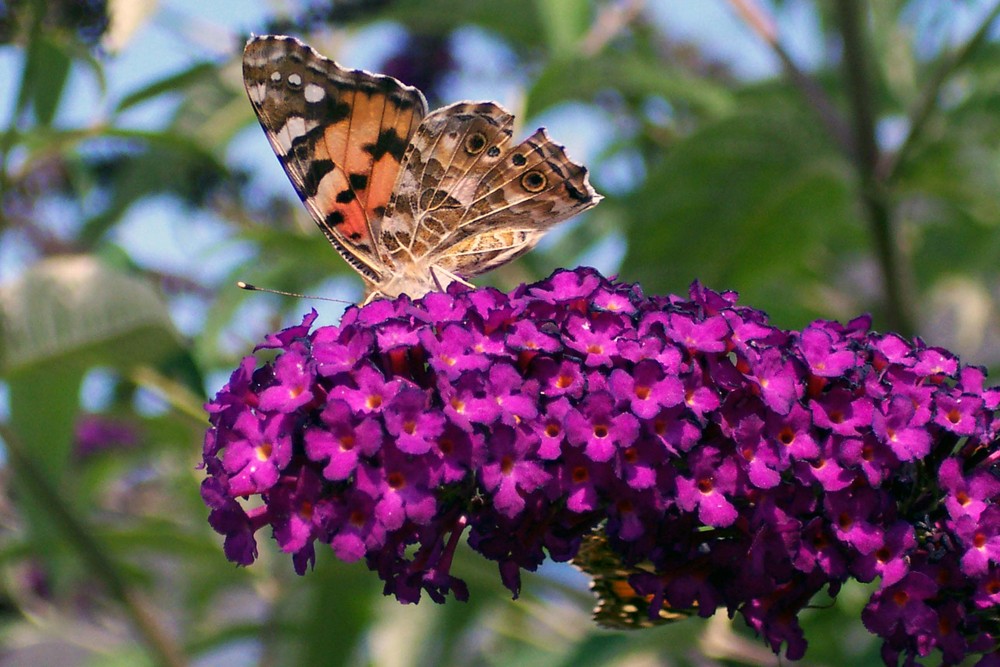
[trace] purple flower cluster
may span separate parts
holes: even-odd
[[[517,595],[521,569],[534,570],[544,559],[571,560],[588,532],[599,524],[626,566],[647,562],[629,580],[649,600],[651,617],[664,605],[709,616],[720,607],[741,616],[777,650],[799,659],[806,645],[796,616],[822,588],[835,595],[845,580],[881,581],[862,615],[867,628],[882,638],[886,663],[940,651],[946,665],[973,653],[986,654],[980,664],[996,664],[1000,595],[1000,485],[997,440],[1000,390],[984,388],[985,374],[941,349],[870,331],[867,317],[845,324],[818,320],[800,332],[775,329],[760,311],[737,305],[735,295],[693,286],[689,297],[645,297],[636,286],[608,281],[590,269],[577,269],[513,291],[453,288],[413,301],[404,296],[347,310],[340,325],[311,329],[315,313],[260,346],[280,351],[270,363],[247,357],[208,407],[212,426],[205,438],[203,495],[231,560],[248,565],[258,555],[254,532],[267,525],[300,574],[315,560],[314,542],[327,543],[342,561],[364,559],[400,601],[416,602],[424,590],[436,601],[469,596],[465,583],[449,574],[454,550],[466,529],[470,547],[498,563],[502,582]],[[250,510],[239,498],[259,497]]]

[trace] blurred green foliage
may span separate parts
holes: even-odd
[[[246,168],[227,158],[236,135],[255,122],[237,73],[243,36],[234,36],[227,59],[206,58],[110,101],[81,124],[62,123],[72,72],[85,72],[105,91],[108,3],[0,2],[0,48],[16,53],[20,73],[9,124],[0,130],[0,240],[26,268],[0,288],[0,377],[8,405],[0,430],[7,453],[0,507],[0,658],[23,664],[510,664],[527,665],[688,664],[774,664],[776,659],[747,633],[721,618],[691,621],[628,636],[595,630],[587,621],[588,595],[564,566],[527,579],[523,599],[511,604],[491,564],[464,557],[455,567],[473,591],[470,603],[399,608],[360,564],[343,565],[321,552],[317,570],[300,579],[261,534],[262,558],[241,571],[226,562],[197,491],[207,378],[229,372],[259,334],[302,315],[302,304],[250,295],[228,287],[237,277],[279,289],[313,293],[326,278],[351,274],[289,199],[254,192]],[[291,4],[293,11],[254,29],[322,39],[393,21],[407,33],[383,69],[436,94],[446,78],[477,68],[454,48],[454,34],[473,26],[509,49],[524,90],[522,114],[530,118],[575,103],[602,117],[603,153],[590,163],[595,187],[608,198],[560,239],[488,278],[503,289],[544,275],[608,244],[624,247],[620,278],[640,282],[647,293],[683,292],[695,278],[716,289],[736,289],[745,303],[768,311],[780,327],[800,327],[817,317],[849,318],[872,311],[878,329],[918,335],[987,366],[1000,362],[997,310],[1000,233],[1000,46],[991,35],[998,8],[967,1],[725,2],[765,44],[770,34],[751,14],[795,4],[817,23],[819,64],[807,70],[786,54],[780,31],[772,46],[784,73],[762,80],[745,81],[694,44],[676,40],[658,27],[641,1],[355,1]],[[182,215],[212,214],[249,253],[226,277],[172,273],[134,257],[115,235],[125,215],[145,202],[176,201]],[[805,620],[811,663],[879,665],[877,647],[857,621],[866,595],[849,586],[832,609],[818,609]],[[134,431],[131,446],[112,448],[81,431],[81,395],[104,386],[98,415]],[[129,112],[160,103],[165,110],[158,128],[138,130],[127,121]],[[172,313],[179,304],[204,314],[195,333],[178,334]],[[957,6],[965,10],[962,27],[950,20]]]

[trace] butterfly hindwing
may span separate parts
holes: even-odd
[[[495,102],[463,103],[447,106],[428,115],[415,133],[405,155],[397,187],[386,214],[382,240],[388,254],[410,260],[424,258],[427,264],[461,276],[473,276],[505,263],[531,248],[551,226],[595,205],[602,198],[590,186],[585,168],[571,161],[561,147],[540,130],[517,146],[511,147],[513,116]]]
[[[264,36],[250,39],[245,49],[243,61],[244,81],[250,99],[268,139],[304,204],[338,252],[372,284],[386,279],[377,243],[382,218],[394,187],[405,149],[427,111],[426,102],[419,91],[390,77],[343,68],[292,37]]]

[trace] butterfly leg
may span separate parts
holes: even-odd
[[[386,298],[384,294],[380,290],[376,289],[373,289],[369,292],[368,292],[365,299],[358,305],[362,307],[367,305],[373,301],[380,298]]]
[[[455,274],[437,265],[431,267],[430,272],[439,291],[445,291],[448,285],[453,282],[457,282],[470,288],[475,288],[475,285]]]

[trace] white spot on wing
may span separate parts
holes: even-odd
[[[281,72],[276,70],[271,74],[270,79],[275,82],[277,82],[281,80]]]
[[[311,83],[305,87],[304,96],[307,102],[314,103],[321,101],[325,96],[325,92],[321,86]]]
[[[307,121],[302,116],[290,116],[284,125],[275,132],[275,136],[283,154],[287,154],[290,150],[294,141],[316,127],[319,123],[313,120]]]
[[[299,74],[293,73],[287,77],[288,83],[293,86],[298,86],[302,84],[302,79]]]
[[[254,84],[248,87],[248,92],[250,99],[255,103],[262,104],[266,96],[266,86],[263,82],[258,84]]]

